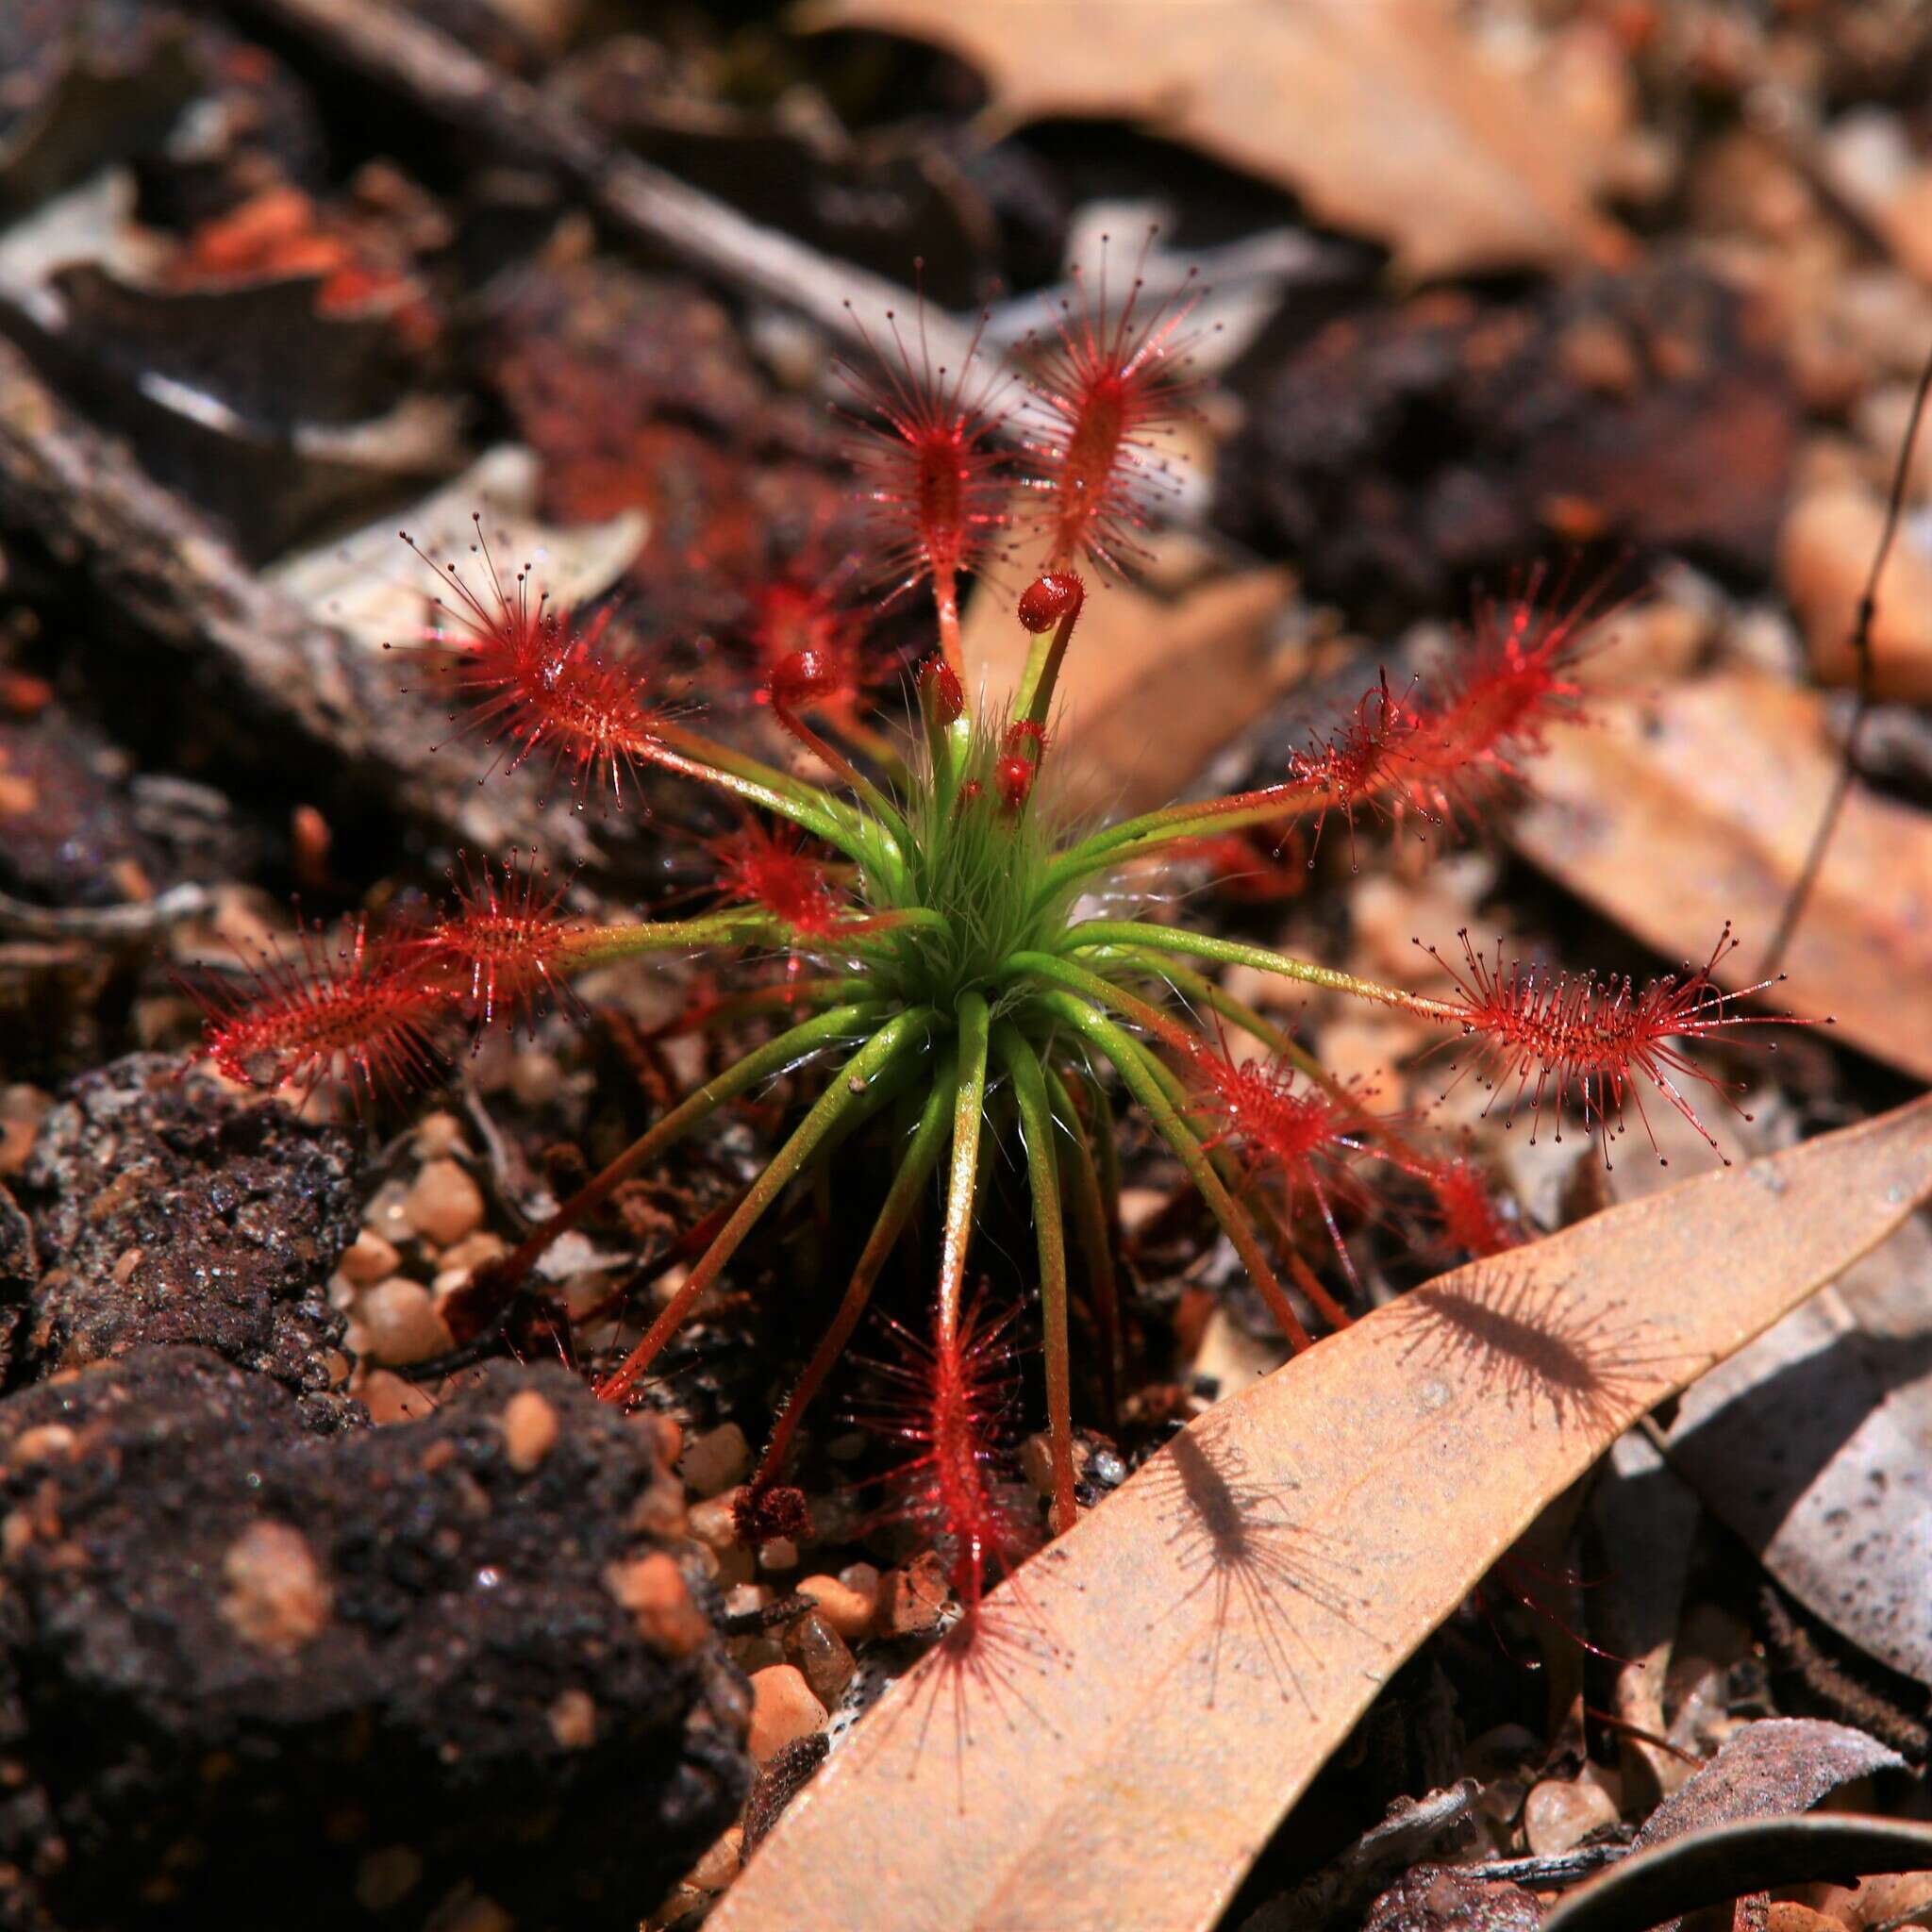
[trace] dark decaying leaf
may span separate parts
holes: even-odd
[[[1376,1900],[1363,1924],[1363,1932],[1538,1932],[1541,1912],[1533,1894],[1511,1883],[1490,1880],[1457,1867],[1418,1866]]]
[[[1473,1831],[1472,1815],[1480,1787],[1467,1776],[1419,1800],[1399,1797],[1390,1807],[1387,1815],[1334,1858],[1290,1891],[1265,1903],[1241,1923],[1241,1932],[1336,1932],[1356,1926],[1365,1909],[1385,1890],[1391,1897],[1404,1889],[1391,1878],[1413,1876],[1419,1861],[1447,1853]]]
[[[1682,1912],[1769,1889],[1816,1880],[1840,1880],[1860,1874],[1916,1871],[1932,1865],[1932,1824],[1876,1817],[1827,1814],[1732,1822],[1694,1832],[1638,1854],[1564,1900],[1543,1923],[1542,1932],[1648,1932]]]
[[[130,382],[158,375],[214,398],[254,425],[345,424],[369,418],[395,405],[395,344],[387,313],[326,314],[317,310],[322,275],[292,275],[230,286],[175,291],[142,288],[88,262],[61,269],[53,279],[67,314],[67,335],[86,353]]]
[[[1677,1792],[1658,1805],[1634,1841],[1639,1850],[1714,1824],[1807,1810],[1842,1784],[1884,1771],[1906,1769],[1900,1756],[1852,1727],[1814,1719],[1770,1719],[1746,1725]]]
[[[1749,1724],[1726,1743],[1716,1757],[1654,1810],[1633,1843],[1638,1852],[1724,1824],[1803,1813],[1843,1784],[1888,1770],[1905,1770],[1905,1759],[1860,1730],[1817,1719],[1774,1719]],[[1750,1877],[1748,1866],[1740,1864],[1740,1892],[1761,1891],[1771,1881]],[[1675,1932],[1675,1919],[1661,1932]]]

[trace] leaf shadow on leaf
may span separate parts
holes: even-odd
[[[1527,1269],[1507,1269],[1494,1273],[1460,1274],[1413,1289],[1393,1306],[1391,1330],[1401,1341],[1401,1359],[1425,1372],[1452,1372],[1457,1382],[1527,1412],[1528,1427],[1539,1427],[1544,1407],[1558,1434],[1574,1429],[1599,1435],[1647,1407],[1646,1395],[1660,1394],[1680,1381],[1690,1355],[1668,1346],[1671,1331],[1649,1317],[1625,1316],[1616,1307],[1581,1306],[1566,1294],[1567,1281],[1543,1281]]]
[[[1184,1431],[1171,1440],[1166,1456],[1149,1465],[1146,1479],[1161,1501],[1168,1545],[1179,1568],[1192,1578],[1164,1616],[1180,1614],[1206,1598],[1211,1618],[1207,1707],[1216,1706],[1224,1650],[1237,1617],[1251,1634],[1252,1673],[1267,1672],[1283,1700],[1297,1700],[1312,1714],[1313,1707],[1294,1663],[1297,1647],[1312,1659],[1315,1648],[1291,1613],[1296,1604],[1310,1606],[1373,1638],[1354,1614],[1367,1607],[1367,1599],[1350,1592],[1347,1580],[1360,1574],[1344,1557],[1345,1541],[1295,1522],[1284,1510],[1282,1491],[1298,1487],[1291,1479],[1272,1486],[1254,1478],[1244,1450],[1224,1431]]]

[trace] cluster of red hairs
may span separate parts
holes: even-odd
[[[461,1020],[478,1029],[531,1022],[551,999],[570,998],[565,974],[600,930],[563,913],[564,889],[553,887],[533,853],[525,863],[511,859],[453,874],[454,905],[431,922],[403,922],[388,932],[372,933],[366,917],[356,920],[333,947],[317,928],[299,928],[296,959],[273,950],[247,968],[240,988],[193,989],[208,1018],[203,1056],[227,1077],[259,1088],[290,1088],[307,1096],[326,1079],[342,1078],[359,1098],[374,1101],[434,1077],[440,1061],[438,1039]]]
[[[1636,985],[1629,976],[1603,978],[1505,959],[1500,940],[1492,958],[1476,950],[1466,929],[1458,933],[1463,958],[1459,967],[1431,945],[1424,948],[1454,980],[1464,1036],[1457,1063],[1474,1072],[1510,1120],[1527,1102],[1534,1138],[1546,1104],[1558,1120],[1574,1095],[1608,1164],[1610,1139],[1625,1131],[1625,1101],[1633,1102],[1654,1150],[1658,1146],[1642,1100],[1646,1083],[1663,1097],[1728,1165],[1728,1161],[1679,1082],[1701,1081],[1748,1121],[1731,1088],[1686,1056],[1681,1042],[1716,1041],[1737,1026],[1809,1024],[1789,1016],[1740,1013],[1738,1003],[1778,983],[1774,978],[1729,992],[1716,985],[1715,968],[1740,946],[1727,922],[1707,963]]]
[[[1307,792],[1315,814],[1317,841],[1328,812],[1341,811],[1354,829],[1354,812],[1364,806],[1392,819],[1453,827],[1466,821],[1500,787],[1523,778],[1524,762],[1542,749],[1549,724],[1580,714],[1583,688],[1572,675],[1587,627],[1596,616],[1593,595],[1568,605],[1542,601],[1540,573],[1509,598],[1481,601],[1440,695],[1431,696],[1414,685],[1398,693],[1384,672],[1339,730],[1316,741],[1292,761],[1290,787]]]
[[[606,791],[621,808],[626,778],[635,786],[640,769],[661,756],[664,711],[646,701],[642,677],[629,662],[608,650],[612,611],[607,608],[582,626],[541,593],[534,597],[527,565],[505,583],[475,516],[475,551],[482,560],[488,598],[468,583],[453,561],[437,572],[456,599],[437,602],[450,624],[429,633],[428,665],[435,681],[458,707],[450,716],[459,734],[497,748],[499,764],[513,770],[540,753],[548,758],[553,774],[568,771],[578,806]],[[432,568],[437,568],[404,531],[401,539]]]
[[[251,969],[242,987],[199,993],[208,1023],[203,1055],[227,1078],[262,1089],[291,1088],[306,1095],[325,1078],[341,1076],[361,1095],[372,1099],[430,1076],[437,1062],[433,1035],[448,1008],[447,999],[410,946],[369,934],[366,920],[357,921],[339,947],[331,948],[320,932],[305,926],[298,931],[298,960],[275,950]]]
[[[911,346],[890,312],[891,355],[873,345],[872,370],[850,370],[861,435],[855,452],[879,534],[878,575],[895,597],[924,582],[932,587],[945,656],[956,662],[958,582],[998,551],[1016,525],[1041,538],[1047,574],[1065,573],[1082,558],[1115,575],[1139,553],[1135,533],[1148,522],[1156,498],[1174,488],[1162,440],[1186,415],[1192,385],[1187,375],[1185,326],[1199,296],[1190,283],[1177,297],[1142,310],[1138,273],[1118,310],[1110,310],[1104,275],[1096,302],[1076,272],[1077,300],[1062,308],[1053,342],[1034,343],[1025,384],[978,364],[977,333],[957,370],[934,363],[922,325]]]

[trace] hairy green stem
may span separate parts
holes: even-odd
[[[650,758],[655,764],[757,805],[810,831],[859,863],[890,871],[904,867],[898,848],[876,822],[828,792],[675,725],[659,726]]]
[[[1348,1325],[1352,1319],[1323,1285],[1304,1258],[1286,1224],[1268,1208],[1233,1158],[1204,1139],[1202,1147],[1231,1195],[1264,1224],[1299,1286],[1324,1319],[1337,1328]],[[1076,966],[1072,979],[1064,972],[1070,962],[1058,961],[1056,973],[1044,975],[1111,1007],[1186,1052],[1193,1050],[1193,1041],[1166,1013]],[[1181,1079],[1155,1054],[1145,1053],[1148,1068],[1160,1084],[1175,1112],[1185,1119],[1198,1109]],[[1367,1122],[1374,1123],[1355,1100],[1341,1090],[1351,1109]]]
[[[1257,1241],[1251,1223],[1229,1195],[1201,1142],[1168,1096],[1152,1058],[1127,1032],[1083,999],[1066,991],[1052,989],[1038,995],[1041,1004],[1115,1066],[1130,1092],[1180,1161],[1230,1241],[1293,1349],[1307,1348],[1312,1341],[1289,1300]]]
[[[787,1401],[751,1481],[754,1491],[763,1491],[777,1480],[803,1415],[850,1340],[865,1311],[877,1278],[915,1210],[949,1132],[957,1085],[954,1055],[945,1053],[929,1085],[924,1104],[866,1244],[857,1263],[836,1314]]]
[[[1086,1127],[1073,1095],[1059,1071],[1049,1062],[1044,1071],[1053,1110],[1064,1126],[1069,1196],[1075,1240],[1084,1264],[1103,1349],[1102,1377],[1108,1423],[1118,1423],[1119,1391],[1124,1364],[1118,1294],[1108,1207]],[[1111,1117],[1094,1090],[1093,1102],[1097,1108],[1093,1131],[1111,1137]]]
[[[1068,1288],[1057,1137],[1045,1078],[1038,1056],[1011,1022],[1001,1020],[993,1029],[993,1046],[1011,1079],[1026,1158],[1040,1270],[1052,1488],[1051,1525],[1055,1534],[1062,1534],[1077,1521],[1073,1457]]]
[[[723,1105],[834,1041],[851,1037],[866,1020],[877,1017],[878,1008],[872,1002],[854,1002],[834,1008],[791,1029],[750,1053],[688,1095],[528,1235],[498,1268],[508,1280],[521,1279],[554,1241],[610,1196],[620,1185],[670,1148]]]
[[[1124,821],[1095,833],[1061,853],[1048,872],[1041,897],[1088,875],[1174,841],[1213,831],[1229,831],[1303,813],[1324,807],[1337,809],[1341,804],[1327,788],[1313,782],[1285,784],[1209,801],[1185,801]]]
[[[780,723],[847,786],[874,818],[892,845],[895,857],[902,858],[913,841],[906,821],[889,798],[841,751],[818,732],[794,709],[778,702],[774,696],[773,708]]]
[[[945,1356],[958,1349],[967,1256],[976,1193],[978,1150],[982,1127],[991,1018],[985,998],[975,991],[961,994],[957,1008],[958,1074],[955,1099],[951,1163],[946,1196],[934,1341],[935,1352]]]
[[[874,981],[865,976],[829,976],[795,979],[711,999],[652,1030],[651,1038],[669,1038],[748,1016],[791,1008],[808,1012],[826,1006],[860,1000],[876,992]]]
[[[1125,959],[1144,958],[1147,970],[1158,974],[1182,995],[1201,1003],[1248,1031],[1352,1114],[1391,1154],[1410,1162],[1411,1173],[1427,1167],[1426,1158],[1389,1120],[1371,1111],[1355,1092],[1324,1067],[1308,1050],[1256,1008],[1222,989],[1217,983],[1171,958],[1163,959],[1136,946],[1121,949]]]
[[[796,1129],[762,1172],[698,1262],[618,1369],[597,1388],[600,1399],[624,1400],[766,1211],[841,1118],[867,1104],[872,1084],[889,1070],[897,1055],[923,1042],[932,1017],[928,1008],[913,1008],[888,1021],[837,1073]]]
[[[573,929],[565,935],[566,951],[558,963],[572,972],[585,971],[621,959],[669,951],[685,951],[781,941],[791,930],[783,922],[761,910],[730,908],[681,921],[649,921]]]
[[[1059,946],[1062,953],[1125,942],[1157,954],[1208,959],[1220,964],[1241,964],[1307,984],[1381,1004],[1441,1024],[1465,1024],[1468,1015],[1461,1005],[1408,992],[1334,969],[1301,961],[1263,947],[1241,941],[1207,937],[1150,924],[1094,920],[1070,926]]]

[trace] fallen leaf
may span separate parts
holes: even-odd
[[[519,445],[503,444],[487,452],[458,476],[418,502],[348,535],[290,556],[262,573],[263,578],[370,651],[417,638],[438,591],[435,572],[408,554],[397,538],[397,527],[407,528],[419,548],[439,567],[454,560],[472,588],[487,592],[487,565],[475,552],[474,515],[479,512],[495,564],[507,585],[525,563],[534,564],[534,585],[565,608],[608,591],[638,554],[649,526],[641,512],[627,510],[604,523],[563,530],[544,526],[535,516],[539,465],[533,453]]]
[[[1931,1243],[1921,1238],[1901,1286],[1919,1300],[1918,1321],[1910,1330],[1868,1314],[1856,1293],[1856,1276],[1801,1307],[1732,1357],[1686,1395],[1666,1440],[1671,1462],[1714,1513],[1745,1541],[1782,1587],[1819,1618],[1891,1669],[1932,1687],[1932,1600],[1926,1590],[1926,1552],[1932,1549],[1932,1480],[1924,1447],[1932,1439],[1932,1314],[1924,1304]]]
[[[1089,597],[1058,686],[1057,715],[1068,723],[1059,739],[1072,755],[1050,767],[1059,798],[1074,813],[1128,814],[1167,804],[1197,776],[1238,727],[1292,683],[1300,669],[1294,653],[1275,650],[1273,622],[1290,596],[1293,577],[1284,570],[1267,569],[1213,577],[1170,600],[1129,582],[1109,586],[1106,595]],[[963,639],[970,690],[1017,690],[1030,639],[1014,619],[1009,597],[978,596],[969,609]]]
[[[1932,1826],[1921,1822],[1840,1814],[1741,1821],[1714,1826],[1638,1854],[1570,1895],[1544,1920],[1542,1932],[1648,1932],[1663,1918],[1705,1905],[1726,1902],[1752,1889],[1763,1890],[1858,1872],[1904,1871],[1924,1864],[1932,1853]]]
[[[1533,1521],[1639,1415],[1738,1348],[1892,1232],[1932,1189],[1932,1098],[1865,1124],[1608,1211],[1532,1248],[1469,1267],[1372,1314],[1210,1411],[989,1601],[994,1621],[960,1672],[942,1650],[903,1679],[834,1756],[723,1902],[713,1932],[951,1927],[1125,1932],[1211,1925],[1275,1825],[1396,1670]]]
[[[1711,1825],[1750,1818],[1780,1816],[1808,1809],[1841,1785],[1887,1770],[1906,1770],[1905,1759],[1858,1729],[1822,1719],[1767,1719],[1745,1725],[1678,1791],[1657,1807],[1633,1841],[1638,1851]]]
[[[1097,0],[820,0],[805,15],[809,25],[878,29],[940,44],[982,73],[992,96],[987,118],[998,129],[1067,115],[1131,120],[1297,193],[1319,222],[1387,241],[1404,272],[1420,279],[1480,269],[1610,259],[1624,252],[1622,233],[1591,211],[1592,144],[1512,75],[1479,56],[1441,0],[1139,0],[1127,7]]]
[[[1553,730],[1548,754],[1534,765],[1535,795],[1510,826],[1511,842],[1534,862],[1674,960],[1705,959],[1725,920],[1733,921],[1745,944],[1716,971],[1721,984],[1746,985],[1801,868],[1838,769],[1822,698],[1780,681],[1741,672],[1685,683],[1656,699],[1595,705],[1591,725]],[[1855,788],[1847,801],[1807,911],[1791,941],[1775,1001],[1809,1017],[1834,1016],[1840,1032],[1862,1049],[1923,1078],[1932,1079],[1932,818]]]
[[[1876,491],[1856,483],[1842,482],[1816,487],[1791,503],[1779,538],[1778,575],[1805,635],[1811,664],[1821,678],[1837,685],[1855,685],[1858,662],[1853,641],[1857,610],[1887,528],[1886,504]],[[1878,697],[1921,704],[1932,702],[1932,558],[1907,527],[1903,541],[1892,543],[1879,576],[1869,634],[1874,692]]]
[[[1376,1899],[1361,1932],[1538,1932],[1541,1918],[1534,1894],[1512,1883],[1489,1880],[1474,1873],[1449,1866],[1421,1865]]]

